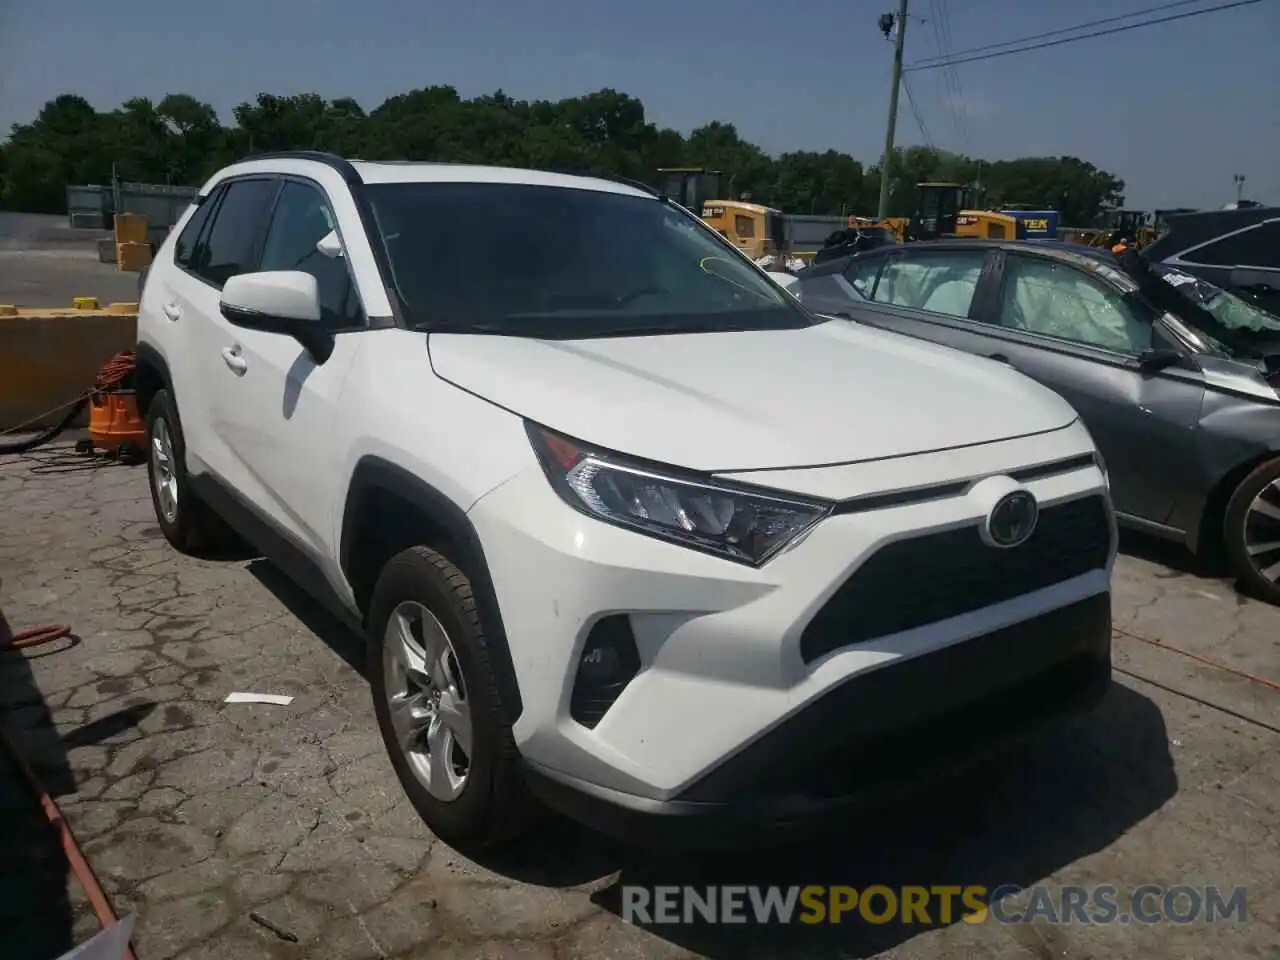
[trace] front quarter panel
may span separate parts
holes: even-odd
[[[465,513],[478,499],[536,461],[520,417],[437,378],[431,366],[427,333],[390,328],[356,334],[366,339],[346,385],[339,414],[334,425],[334,440],[341,452],[342,489],[335,495],[330,556],[336,565],[339,556],[345,494],[358,463],[365,457],[376,457],[406,471],[442,495]],[[331,572],[342,583],[345,578],[336,566]]]
[[[1178,500],[1178,513],[1171,525],[1186,531],[1192,550],[1198,547],[1201,522],[1208,495],[1234,471],[1245,470],[1274,456],[1280,456],[1280,403],[1267,403],[1235,395],[1207,390],[1197,430],[1197,451],[1200,467],[1194,489],[1184,490]]]

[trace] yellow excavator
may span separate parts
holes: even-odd
[[[722,199],[719,172],[700,168],[659,168],[659,188],[665,195],[699,216],[753,260],[768,255],[778,256],[790,253],[785,215],[780,210],[748,201]]]
[[[1167,211],[1146,211],[1117,209],[1108,211],[1103,218],[1101,226],[1081,228],[1069,228],[1065,230],[1063,240],[1096,248],[1110,248],[1119,243],[1134,249],[1141,249],[1156,239],[1162,229],[1161,216]]]
[[[893,221],[901,225],[896,234],[900,242],[906,242],[952,238],[1015,239],[1019,231],[1019,218],[1013,214],[983,209],[974,190],[958,183],[948,182],[925,182],[916,184],[916,202],[914,215],[905,221]]]
[[[1019,236],[1020,215],[981,209],[970,189],[958,183],[928,182],[917,184],[915,212],[911,217],[872,218],[836,216],[789,215],[776,208],[744,200],[721,199],[720,172],[697,168],[659,168],[659,185],[664,194],[692,211],[700,213],[703,220],[753,260],[773,255],[810,261],[835,235],[859,229],[880,228],[888,231],[898,243],[952,237],[1011,239]]]
[[[1109,212],[1102,232],[1093,239],[1090,246],[1113,246],[1117,243],[1123,242],[1136,249],[1140,249],[1153,241],[1156,236],[1156,232],[1153,215],[1146,211],[1121,209]]]

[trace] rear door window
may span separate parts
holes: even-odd
[[[986,259],[986,251],[976,250],[934,251],[912,255],[903,252],[891,258],[880,275],[873,298],[876,302],[913,308],[960,318],[968,317]]]
[[[174,250],[174,262],[185,268],[190,268],[195,258],[196,251],[209,220],[221,196],[221,188],[215,187],[197,208],[188,221],[175,243]]]
[[[256,270],[266,223],[280,182],[272,178],[233,181],[227,185],[225,194],[215,214],[205,242],[193,265],[200,277],[219,289],[233,276]]]

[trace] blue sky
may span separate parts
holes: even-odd
[[[882,148],[892,48],[875,27],[878,15],[897,7],[897,0],[814,0],[787,4],[762,0],[478,0],[463,4],[424,0],[220,0],[216,5],[150,0],[0,0],[0,130],[33,117],[44,102],[62,92],[79,92],[103,110],[131,96],[187,92],[215,105],[226,122],[234,105],[261,92],[352,95],[369,110],[391,94],[431,84],[453,84],[465,97],[501,89],[518,98],[561,98],[609,86],[643,99],[651,121],[686,131],[709,120],[732,121],[743,135],[769,151],[837,148],[871,165]],[[950,86],[940,71],[915,73],[910,81],[933,144],[993,159],[1035,154],[1075,154],[1125,178],[1129,206],[1219,206],[1234,199],[1233,173],[1247,175],[1245,196],[1280,205],[1280,0],[1264,0],[1259,5],[956,68],[958,85]],[[912,0],[906,62],[938,54],[936,26],[952,53],[1158,5],[1151,0]],[[924,142],[904,97],[899,120],[899,144]]]

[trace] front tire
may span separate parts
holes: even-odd
[[[1224,527],[1225,550],[1233,571],[1246,591],[1267,602],[1280,606],[1280,457],[1261,464],[1242,481],[1228,503]]]
[[[387,563],[374,588],[368,619],[368,659],[376,718],[389,756],[406,795],[432,832],[454,847],[480,849],[513,837],[527,826],[537,806],[527,792],[468,579],[450,560],[434,550],[419,546],[400,552]]]

